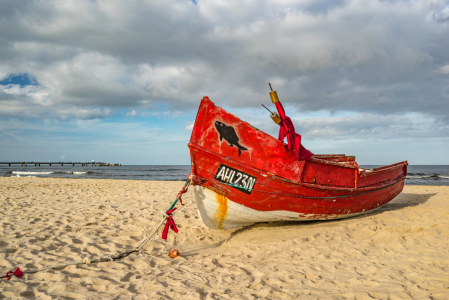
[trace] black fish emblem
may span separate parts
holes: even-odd
[[[239,144],[239,139],[236,133],[234,128],[218,121],[215,121],[215,126],[220,135],[220,140],[221,142],[223,138],[228,142],[231,147],[235,145],[238,149],[239,155],[240,157],[242,149],[243,150],[247,150],[248,149],[244,147]]]

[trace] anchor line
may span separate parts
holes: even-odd
[[[153,237],[159,229],[169,217],[164,214],[162,220],[155,226],[151,232],[146,238],[142,240],[134,250],[127,252],[122,253],[115,256],[110,256],[102,257],[94,259],[85,258],[82,262],[78,262],[53,266],[48,267],[39,269],[29,270],[22,271],[22,277],[24,273],[25,274],[31,274],[36,273],[47,270],[58,269],[62,269],[69,266],[86,264],[102,262],[107,262],[116,261],[126,257],[133,253],[136,253],[146,248],[148,242],[152,240]],[[182,202],[181,198],[183,193],[187,192],[188,188],[193,181],[192,174],[190,174],[186,183],[179,193],[174,201],[170,206],[167,212],[174,208],[178,201]],[[0,276],[0,279],[10,277],[9,273],[13,272],[7,272],[6,275]]]

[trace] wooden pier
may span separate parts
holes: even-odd
[[[74,165],[89,166],[87,165],[96,166],[121,166],[121,164],[111,164],[103,162],[36,162],[32,161],[34,162],[0,162],[0,165],[9,165],[7,166],[15,165],[19,165],[23,166],[32,165],[36,166],[47,165],[51,166],[52,164],[55,165],[59,165],[63,166],[65,165],[69,165],[76,166]]]

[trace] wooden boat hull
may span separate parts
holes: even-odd
[[[327,220],[344,218],[371,212],[392,200],[402,191],[407,169],[407,161],[388,166],[371,170],[360,169],[353,156],[337,155],[317,155],[307,161],[297,161],[283,143],[218,107],[216,107],[206,96],[201,103],[189,145],[191,154],[192,170],[196,184],[195,195],[200,216],[208,227],[216,229],[229,229],[261,222]]]
[[[231,200],[224,196],[202,186],[195,186],[194,192],[199,214],[204,224],[213,229],[229,229],[236,228],[262,222],[295,221],[332,220],[352,217],[363,214],[370,213],[387,203],[402,191],[403,182],[398,184],[395,188],[391,189],[396,191],[387,196],[385,203],[371,209],[358,209],[354,212],[347,210],[344,214],[336,213],[332,214],[320,213],[301,213],[284,210],[279,210],[269,211],[257,210]]]

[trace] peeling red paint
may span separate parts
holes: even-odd
[[[201,185],[213,190],[237,203],[259,211],[271,211],[284,210],[298,213],[298,217],[304,216],[311,219],[334,219],[350,214],[362,213],[384,205],[395,197],[402,191],[408,165],[406,161],[372,170],[360,169],[354,157],[341,154],[333,155],[317,155],[306,161],[299,161],[295,159],[293,151],[289,151],[284,143],[243,121],[214,104],[208,97],[204,97],[199,108],[189,145],[192,163],[192,172],[207,180]],[[257,181],[251,193],[246,194],[213,178],[221,164],[255,177]],[[230,133],[225,139],[216,127],[216,121],[227,126]],[[228,127],[233,127],[235,135]]]

